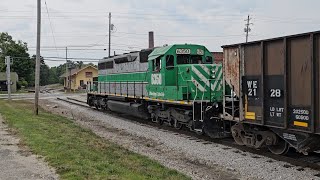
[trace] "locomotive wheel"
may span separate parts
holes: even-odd
[[[278,141],[276,145],[274,145],[268,146],[269,151],[273,153],[274,154],[279,155],[283,155],[287,153],[289,151],[290,147],[288,143],[284,140],[278,137]]]
[[[159,118],[157,116],[153,115],[151,119],[152,122],[155,123],[159,123]]]
[[[158,121],[159,125],[163,125],[164,124],[164,120],[162,118],[158,118]]]
[[[203,127],[200,131],[195,131],[197,135],[201,135],[201,136],[205,134],[204,129],[203,131]]]

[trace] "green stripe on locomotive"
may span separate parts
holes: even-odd
[[[149,56],[148,81],[147,90],[149,93],[149,97],[158,99],[171,100],[187,100],[222,101],[223,90],[222,85],[223,74],[222,69],[222,65],[212,63],[213,58],[211,53],[203,46],[197,45],[186,45],[175,45],[156,48]]]

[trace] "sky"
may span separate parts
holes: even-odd
[[[168,44],[185,43],[205,45],[211,51],[222,51],[221,46],[229,44],[245,42],[245,35],[244,28],[248,14],[251,19],[249,41],[320,30],[320,20],[319,13],[320,1],[316,0],[236,0],[159,0],[55,0],[42,0],[41,53],[49,66],[55,66],[63,63],[66,56],[66,47],[68,47],[68,57],[74,60],[97,63],[98,59],[108,56],[108,13],[111,12],[114,29],[111,34],[111,54],[118,54],[148,48],[148,31],[154,31],[155,37],[155,46],[161,46]],[[2,0],[0,7],[0,32],[8,32],[16,40],[22,40],[28,44],[30,56],[35,55],[36,39],[36,0]]]

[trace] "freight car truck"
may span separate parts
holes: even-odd
[[[223,46],[224,56],[224,82],[231,87],[235,95],[239,100],[238,106],[224,103],[223,119],[237,122],[232,128],[232,135],[237,143],[257,148],[267,145],[272,152],[278,154],[284,154],[291,147],[304,154],[314,150],[319,150],[320,146],[320,139],[319,135],[320,131],[319,82],[320,84],[319,72],[320,32],[312,32],[308,33],[282,37],[240,44],[236,44]]]

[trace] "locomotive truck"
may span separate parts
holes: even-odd
[[[94,83],[98,89],[88,92],[87,103],[98,109],[108,109],[112,111],[129,114],[140,118],[147,119],[160,124],[167,124],[178,129],[185,127],[199,134],[206,134],[213,138],[221,138],[232,136],[237,144],[244,145],[256,148],[268,147],[271,152],[277,154],[285,154],[291,147],[302,153],[306,154],[311,151],[319,150],[320,146],[318,133],[320,128],[319,117],[319,47],[320,31],[302,34],[239,44],[223,46],[224,52],[224,59],[223,64],[215,64],[213,57],[205,46],[190,44],[179,44],[138,51],[102,59],[98,65],[99,73],[98,82]]]

